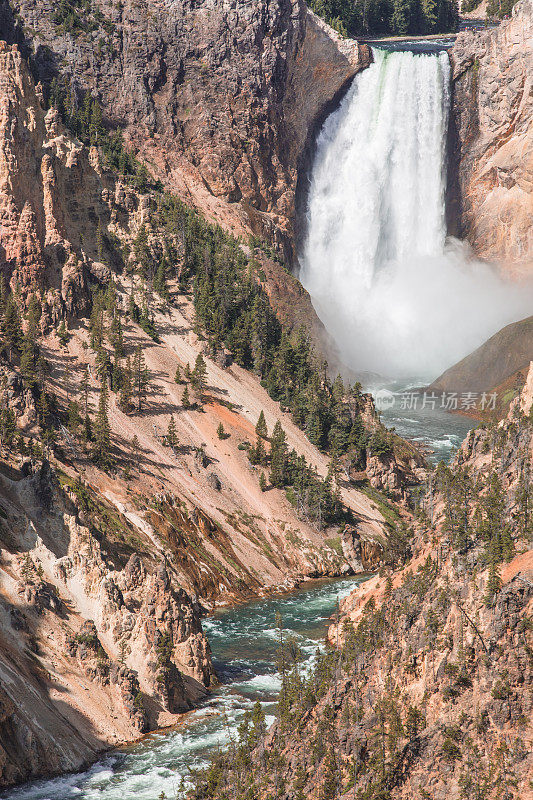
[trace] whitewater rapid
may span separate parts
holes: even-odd
[[[502,326],[530,314],[533,298],[532,288],[505,283],[494,268],[471,259],[464,244],[446,239],[446,149],[450,99],[450,66],[447,52],[424,54],[407,51],[395,52],[373,49],[374,62],[357,76],[339,108],[328,117],[319,135],[309,189],[306,239],[300,256],[300,278],[310,294],[319,316],[337,343],[344,362],[352,368],[395,377],[416,375],[431,378],[473,350]]]
[[[255,601],[232,609],[222,610],[202,623],[212,649],[213,658],[221,686],[202,706],[186,716],[182,725],[173,730],[152,734],[137,744],[111,753],[86,771],[49,780],[38,780],[0,794],[1,800],[156,800],[163,793],[167,800],[183,800],[191,770],[206,767],[214,751],[228,744],[230,738],[235,741],[245,712],[252,709],[256,700],[261,700],[269,725],[274,719],[281,678],[277,672],[277,651],[278,643],[277,618],[281,615],[285,632],[293,636],[301,649],[303,669],[308,670],[313,663],[317,649],[322,647],[331,614],[335,611],[338,601],[351,592],[363,577],[318,581],[304,585],[297,591],[287,596]]]

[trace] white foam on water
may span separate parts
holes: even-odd
[[[8,793],[9,800],[128,800],[156,800],[162,791],[171,800],[178,797],[181,778],[187,781],[190,767],[196,769],[207,765],[210,754],[238,736],[238,727],[245,713],[253,708],[257,697],[261,698],[268,727],[274,722],[275,701],[280,689],[280,676],[273,671],[265,672],[266,667],[275,668],[278,632],[274,625],[275,611],[281,610],[286,633],[294,635],[306,656],[302,668],[307,670],[314,661],[316,649],[322,645],[305,631],[309,624],[319,637],[324,635],[327,625],[327,617],[334,612],[337,595],[341,599],[355,587],[356,580],[343,580],[325,585],[316,584],[289,598],[274,599],[250,605],[205,621],[204,626],[212,643],[215,659],[223,652],[228,655],[223,666],[234,666],[237,674],[240,669],[260,671],[246,680],[237,679],[223,686],[202,707],[189,715],[187,726],[167,733],[156,733],[119,754],[103,759],[85,773],[32,783]],[[260,668],[257,653],[258,640],[264,647],[264,664]],[[317,620],[323,620],[323,626],[316,627]],[[239,657],[232,658],[235,646]]]

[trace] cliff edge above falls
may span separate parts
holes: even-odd
[[[511,268],[522,265],[524,269],[533,269],[533,5],[531,0],[522,0],[515,7],[511,18],[494,30],[460,33],[450,53],[453,67],[453,101],[451,121],[450,212],[452,232],[470,241],[477,255],[485,259],[502,261]]]
[[[79,101],[86,90],[98,98],[110,123],[122,127],[133,148],[167,186],[202,209],[204,213],[237,233],[252,232],[284,246],[285,255],[291,260],[296,183],[317,126],[333,100],[358,70],[370,63],[370,48],[342,38],[307,9],[303,0],[247,3],[242,0],[191,3],[186,0],[126,0],[120,3],[94,0],[90,14],[83,16],[75,8],[70,22],[63,19],[53,0],[18,0],[10,3],[18,21],[16,25],[7,0],[1,0],[0,17],[7,41],[19,40],[29,55],[36,78],[46,85],[58,78]]]

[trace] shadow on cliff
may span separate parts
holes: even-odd
[[[69,689],[58,679],[53,677],[39,659],[39,649],[34,635],[39,629],[39,620],[33,607],[15,606],[4,599],[2,605],[5,612],[4,627],[0,627],[0,670],[4,679],[0,689],[0,789],[34,779],[59,775],[68,770],[81,770],[89,765],[110,746],[97,733],[91,720],[79,710],[58,697],[52,697],[51,693],[69,695]],[[6,614],[11,623],[10,628],[5,626]],[[28,748],[28,735],[31,735],[31,748]]]

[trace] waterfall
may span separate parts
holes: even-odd
[[[319,316],[338,344],[344,362],[353,369],[375,371],[388,376],[433,376],[471,351],[502,326],[530,313],[532,294],[504,282],[494,269],[469,258],[462,244],[446,240],[445,201],[446,177],[446,140],[450,100],[450,67],[447,53],[418,54],[408,51],[395,52],[373,49],[374,62],[357,76],[339,108],[328,117],[317,139],[315,160],[310,178],[306,237],[300,256],[300,279],[310,294]]]

